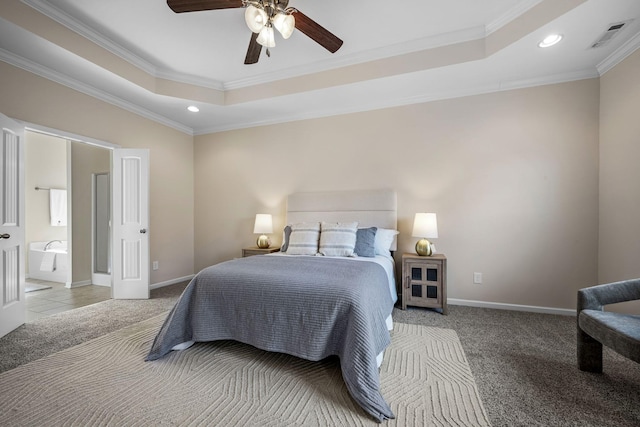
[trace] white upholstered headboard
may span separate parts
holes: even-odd
[[[397,200],[396,191],[385,189],[382,190],[370,190],[292,193],[287,200],[287,224],[303,222],[325,221],[330,222],[349,222],[358,221],[360,227],[379,227],[397,230]],[[397,245],[395,240],[391,249],[395,252]]]

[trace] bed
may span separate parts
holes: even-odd
[[[395,235],[397,226],[396,194],[390,190],[371,191],[296,193],[287,198],[287,224],[291,225],[284,238],[286,252],[236,259],[205,268],[194,277],[170,312],[156,337],[146,360],[157,360],[173,350],[182,350],[197,342],[220,340],[236,340],[267,351],[281,352],[313,361],[318,361],[330,356],[338,356],[345,384],[354,400],[378,422],[395,416],[380,392],[379,368],[385,349],[390,343],[391,313],[396,299],[394,264],[391,252],[396,249]],[[344,226],[353,231],[354,223],[357,227],[358,250],[366,256],[343,256],[349,253],[349,246],[333,244],[345,237]],[[314,251],[298,243],[314,239],[306,235],[317,231],[319,244],[315,250],[323,252],[325,256],[308,256]],[[329,235],[337,236],[335,241],[330,241]],[[375,236],[375,242],[371,240],[371,229]]]

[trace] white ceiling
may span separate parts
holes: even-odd
[[[602,74],[640,46],[640,0],[447,0],[405,0],[401,2],[374,0],[291,0],[290,4],[341,38],[345,44],[333,55],[297,30],[288,41],[277,37],[269,59],[262,51],[259,64],[243,65],[251,33],[244,23],[243,8],[175,14],[163,0],[3,0],[0,6],[0,59],[190,134],[197,134],[374,109],[486,92],[594,77]],[[629,22],[608,45],[594,49],[588,48],[612,23]],[[536,47],[538,42],[552,31],[564,34],[563,42],[547,50]],[[202,110],[196,114],[187,112],[186,107],[194,103]]]

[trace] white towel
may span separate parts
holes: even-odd
[[[50,189],[50,208],[51,226],[67,226],[67,191],[58,189]]]
[[[44,255],[41,261],[40,270],[42,271],[51,272],[55,271],[56,267],[56,253],[54,252],[44,252]]]

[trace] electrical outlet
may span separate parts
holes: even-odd
[[[159,262],[157,261],[153,261],[152,265],[152,269],[154,270],[158,270],[159,268]]]
[[[478,272],[474,272],[473,277],[473,283],[476,284],[482,284],[482,273]]]

